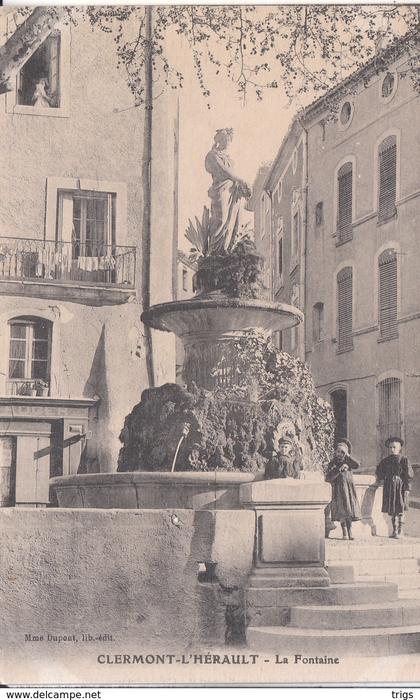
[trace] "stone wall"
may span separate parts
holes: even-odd
[[[198,512],[183,510],[156,510],[152,511],[28,509],[9,509],[0,510],[1,545],[0,550],[0,593],[2,600],[2,647],[7,650],[3,662],[10,668],[25,657],[36,658],[43,667],[45,661],[54,658],[56,665],[82,660],[99,669],[97,658],[99,654],[183,653],[223,645],[226,637],[235,638],[232,620],[240,620],[243,587],[252,566],[255,514],[251,511]],[[198,582],[199,563],[216,562],[216,581]],[[55,636],[75,636],[79,641],[48,641],[47,634]],[[25,635],[45,637],[40,641],[25,641]],[[100,635],[112,635],[112,641],[94,639]],[[91,635],[92,641],[82,641],[82,634]],[[1,677],[7,682],[4,668]]]

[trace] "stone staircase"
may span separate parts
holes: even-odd
[[[353,567],[355,581],[365,582],[379,581],[397,583],[400,597],[411,597],[416,598],[420,596],[420,573],[419,569],[420,553],[420,540],[415,538],[405,538],[400,540],[378,537],[363,542],[332,539],[326,541],[326,565],[330,568]]]
[[[249,580],[246,598],[248,627],[247,640],[250,649],[290,655],[299,654],[311,656],[383,656],[413,653],[420,653],[420,576],[418,562],[420,558],[420,539],[391,540],[378,537],[363,541],[326,540],[326,565],[332,584],[328,586],[311,583],[309,578],[298,581],[291,575],[289,587],[284,576],[280,579],[276,576],[277,567],[259,567],[254,570]]]

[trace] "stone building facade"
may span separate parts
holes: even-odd
[[[0,493],[1,505],[47,504],[49,476],[84,471],[116,471],[120,432],[125,418],[149,383],[143,325],[139,322],[142,309],[143,190],[142,167],[145,140],[143,110],[135,107],[123,72],[117,69],[113,36],[92,30],[83,19],[76,25],[57,22],[44,31],[44,40],[28,53],[12,80],[12,89],[0,95],[1,167],[0,238]],[[177,114],[174,102],[163,95],[156,101],[153,109],[150,280],[150,303],[172,299],[173,239],[176,199]],[[175,379],[174,343],[169,335],[156,333],[151,340],[156,384]],[[19,32],[19,20],[10,8],[2,8],[2,38],[11,45]],[[26,20],[28,29],[33,19],[35,13]]]
[[[307,165],[302,164],[302,194],[303,208],[301,246],[302,273],[299,302],[305,311],[304,356],[311,366],[319,393],[332,403],[337,421],[337,433],[350,439],[356,456],[361,459],[364,470],[371,470],[383,453],[383,442],[390,434],[405,438],[407,452],[414,462],[420,462],[420,412],[418,398],[420,387],[420,358],[416,345],[420,330],[420,287],[418,283],[419,252],[417,243],[420,209],[420,169],[417,121],[420,98],[411,81],[407,55],[403,43],[397,46],[379,73],[374,60],[324,98],[319,99],[294,121],[263,187],[261,202],[277,187],[285,167],[296,147],[296,139],[302,139]],[[293,204],[293,193],[289,189],[277,212],[285,221]],[[269,218],[271,229],[271,250],[275,250],[276,222],[272,214]],[[286,251],[293,233],[290,219],[284,231]],[[329,106],[334,98],[338,112],[332,119]],[[273,280],[277,268],[271,264]],[[286,266],[289,279],[289,288],[293,281]]]

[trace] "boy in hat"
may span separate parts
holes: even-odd
[[[352,522],[356,521],[361,519],[361,511],[353,479],[352,471],[359,468],[359,463],[350,456],[351,450],[351,442],[344,438],[337,441],[333,460],[328,464],[325,477],[327,482],[331,483],[332,489],[331,514],[331,520],[336,521],[340,521],[343,534],[343,539],[354,539],[352,532]]]
[[[383,495],[382,512],[387,513],[391,516],[393,531],[390,537],[397,538],[403,535],[404,511],[408,509],[408,496],[410,489],[410,483],[413,477],[413,472],[411,466],[407,457],[402,454],[403,440],[399,437],[391,437],[386,440],[385,445],[389,451],[389,455],[380,461],[376,471],[377,484],[383,483]]]
[[[293,452],[293,443],[291,439],[285,436],[280,439],[278,443],[278,451],[274,450],[273,451],[265,469],[264,479],[287,478],[303,478],[303,465],[301,460]]]

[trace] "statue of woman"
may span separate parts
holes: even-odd
[[[241,227],[241,214],[247,200],[251,195],[251,191],[247,183],[235,174],[233,170],[233,163],[226,150],[233,137],[233,129],[221,129],[216,131],[213,147],[205,158],[205,170],[212,175],[212,185],[208,191],[211,202],[211,215],[209,225],[208,247],[207,255],[222,255],[230,252]]]

